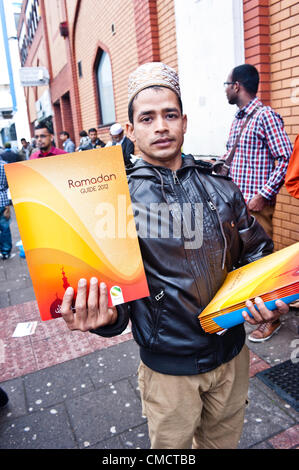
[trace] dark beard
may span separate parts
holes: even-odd
[[[228,100],[229,104],[233,105],[237,104],[237,98],[235,97],[233,98],[231,98]]]

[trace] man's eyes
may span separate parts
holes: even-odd
[[[179,116],[175,113],[168,113],[166,116],[167,118],[172,119],[176,118]]]
[[[154,120],[154,117],[152,116],[143,116],[145,117],[141,117],[141,122],[149,123],[150,122]],[[173,113],[167,113],[165,116],[166,119],[170,119],[170,120],[178,118],[178,115],[179,114],[171,112]]]

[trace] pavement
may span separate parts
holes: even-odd
[[[0,261],[0,386],[9,394],[9,405],[0,411],[0,449],[150,449],[146,419],[142,414],[136,373],[139,362],[139,352],[129,328],[121,335],[115,338],[102,338],[90,333],[70,332],[61,318],[45,322],[41,322],[26,260],[19,256],[15,243],[21,239],[13,212],[11,228],[14,246],[12,259]],[[299,413],[258,377],[258,373],[292,358],[298,357],[299,337],[298,333],[299,309],[293,309],[284,318],[281,330],[265,343],[257,344],[247,341],[251,355],[250,372],[249,403],[247,407],[243,432],[239,444],[239,449],[299,449]],[[13,336],[18,323],[35,322],[36,328],[34,334],[22,337]],[[249,325],[245,327],[248,334],[253,328]]]

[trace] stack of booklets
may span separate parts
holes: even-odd
[[[121,304],[149,295],[148,287],[141,256],[133,214],[121,146],[113,146],[108,148],[91,150],[14,163],[5,166],[6,173],[26,258],[42,320],[48,320],[59,317],[63,295],[68,286],[72,286],[76,290],[79,278],[89,279],[94,276],[107,284],[109,306]]]
[[[255,304],[254,299],[259,296],[270,311],[276,309],[275,301],[279,299],[283,300],[287,304],[294,302],[299,299],[299,242],[233,271],[228,274],[224,283],[215,296],[199,316],[199,320],[202,327],[207,333],[217,333],[244,322],[242,312],[245,311],[250,314],[245,302],[250,299]]]

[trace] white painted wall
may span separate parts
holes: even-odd
[[[228,104],[225,93],[223,84],[232,68],[244,62],[244,52],[242,0],[174,0],[175,6],[178,64],[184,111],[188,118],[188,128],[183,149],[185,153],[192,153],[196,155],[223,155],[225,152],[229,129],[237,107]]]

